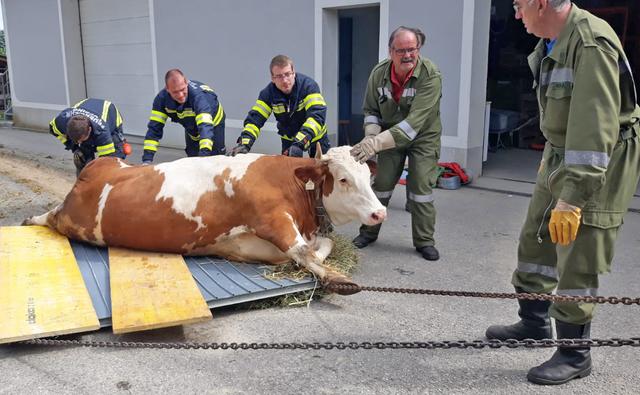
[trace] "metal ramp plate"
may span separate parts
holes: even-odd
[[[220,258],[208,257],[184,257],[186,264],[209,308],[225,306],[313,289],[316,285],[316,281],[311,277],[306,277],[301,280],[281,279],[268,279],[263,275],[271,270],[269,266],[231,262]],[[110,326],[112,314],[110,292],[109,265],[108,249],[74,241],[70,241],[72,249],[90,295],[101,326]]]

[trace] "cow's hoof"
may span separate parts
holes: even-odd
[[[357,293],[361,291],[360,287],[355,283],[345,278],[334,278],[327,281],[324,286],[328,290],[335,293],[342,295],[351,295]]]

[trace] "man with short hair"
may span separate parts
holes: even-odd
[[[122,118],[115,105],[109,101],[101,99],[88,98],[59,113],[49,124],[49,131],[65,145],[65,149],[73,151],[74,157],[74,164],[76,168],[76,175],[79,175],[82,169],[95,158],[96,152],[98,157],[107,156],[114,156],[123,159],[131,152],[125,152],[126,142],[123,135]]]
[[[527,31],[541,39],[529,57],[540,107],[540,128],[547,140],[534,191],[520,236],[517,265],[511,280],[518,293],[538,293],[598,297],[599,274],[609,272],[614,253],[615,242],[626,211],[640,179],[640,144],[638,119],[640,115],[632,73],[621,43],[613,30],[606,22],[579,8],[568,0],[517,0],[513,2],[516,19],[521,19]],[[551,302],[544,300],[518,299],[520,322],[512,325],[494,325],[487,329],[486,336],[492,340],[552,338],[550,316],[555,318],[557,337],[561,339],[589,339],[595,304],[590,302]],[[528,371],[527,379],[538,384],[559,384],[591,374],[592,365],[589,347],[559,347],[549,360]]]
[[[409,161],[409,168],[407,180],[408,196],[408,208],[411,213],[413,245],[425,260],[439,260],[439,252],[435,247],[434,234],[436,214],[431,186],[438,179],[437,162],[439,156],[442,127],[440,118],[441,74],[437,67],[428,59],[420,56],[420,49],[424,44],[425,36],[419,29],[401,26],[392,33],[389,40],[389,58],[376,65],[370,75],[365,96],[364,109],[365,138],[351,149],[351,154],[362,163],[378,153],[377,171],[372,188],[382,203],[387,206],[397,183],[402,174],[407,156]],[[353,241],[355,247],[362,248],[377,240],[381,225],[371,226],[362,225],[359,234]]]
[[[185,151],[188,157],[217,155],[225,153],[225,114],[217,96],[209,86],[194,80],[187,80],[180,69],[170,69],[165,75],[165,87],[155,96],[144,142],[143,164],[148,164],[152,162],[163,134],[165,124],[168,118],[182,125],[185,130]]]
[[[270,64],[271,82],[261,91],[255,104],[249,112],[244,122],[244,127],[238,140],[238,145],[231,150],[229,154],[233,156],[240,153],[248,153],[256,140],[259,136],[262,128],[272,112],[276,118],[278,130],[282,144],[282,154],[295,157],[302,157],[305,150],[311,157],[315,157],[316,143],[320,144],[322,153],[326,153],[330,147],[326,126],[326,104],[320,92],[318,84],[308,76],[295,72],[293,61],[285,55],[277,55],[272,59]]]

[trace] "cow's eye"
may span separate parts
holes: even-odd
[[[345,178],[341,178],[339,181],[341,184],[346,185],[347,183],[347,179]]]

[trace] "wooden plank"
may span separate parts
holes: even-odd
[[[100,328],[99,322],[67,238],[46,227],[40,226],[14,226],[12,227],[0,227],[0,343],[6,343],[41,337],[96,330]]]
[[[113,332],[117,334],[205,321],[211,319],[212,315],[181,255],[144,252],[118,248],[109,248],[110,275],[112,310],[112,322]]]

